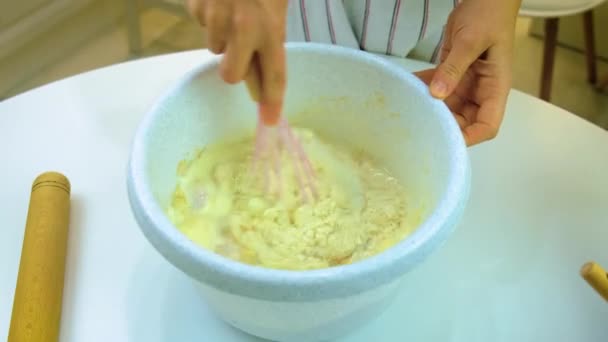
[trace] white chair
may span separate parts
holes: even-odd
[[[597,80],[597,75],[595,45],[595,41],[593,25],[593,14],[592,10],[607,0],[523,0],[520,10],[520,15],[528,17],[543,18],[545,35],[544,42],[543,60],[540,89],[540,98],[546,101],[550,100],[552,80],[555,56],[555,50],[557,43],[557,37],[559,18],[567,16],[582,14],[583,21],[585,48],[585,52],[587,64],[587,79],[592,84],[596,84]]]

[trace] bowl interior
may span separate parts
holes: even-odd
[[[225,258],[195,245],[175,228],[164,213],[175,188],[178,162],[191,158],[196,150],[219,139],[230,139],[253,133],[256,121],[256,106],[250,99],[244,85],[230,86],[221,81],[217,71],[219,57],[196,68],[157,102],[144,119],[135,137],[131,154],[127,183],[130,202],[136,219],[145,236],[166,259],[193,278],[227,292],[267,300],[312,301],[353,295],[393,281],[417,265],[445,241],[462,215],[469,191],[469,162],[464,142],[458,126],[446,106],[428,94],[428,88],[412,74],[390,61],[353,49],[311,43],[289,43],[288,48],[288,84],[284,114],[292,124],[310,127],[329,140],[367,151],[404,184],[409,192],[409,204],[412,209],[422,209],[422,223],[413,233],[396,245],[377,255],[351,264],[309,271],[274,270],[245,264]]]
[[[428,216],[441,198],[445,196],[454,164],[451,160],[455,147],[462,143],[454,133],[454,123],[443,103],[431,98],[426,87],[415,76],[396,72],[396,67],[387,62],[359,52],[340,49],[318,50],[295,47],[288,51],[288,84],[284,113],[289,119],[292,125],[310,127],[327,139],[365,151],[373,156],[407,187],[411,209],[422,209],[423,217]],[[175,189],[177,164],[184,159],[191,158],[195,150],[219,139],[230,139],[253,133],[256,121],[256,106],[250,99],[244,85],[231,86],[222,82],[217,71],[218,59],[192,73],[154,109],[145,137],[145,168],[153,195],[160,206],[165,210]]]

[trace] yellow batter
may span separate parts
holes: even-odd
[[[294,177],[291,159],[284,153],[282,161],[281,194],[278,198],[266,193],[259,172],[252,172],[251,163],[253,143],[251,138],[207,146],[193,160],[182,161],[178,167],[178,181],[168,212],[171,221],[187,236],[196,243],[227,257],[250,264],[272,268],[298,270],[315,269],[350,263],[376,254],[395,244],[411,233],[421,219],[421,212],[408,212],[406,191],[396,180],[364,154],[329,144],[309,130],[296,129],[295,133],[299,137],[315,171],[315,184],[318,194],[317,201],[305,203],[301,199],[300,188]]]

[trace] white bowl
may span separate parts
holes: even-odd
[[[458,126],[446,106],[429,95],[427,87],[413,75],[391,62],[357,50],[310,43],[289,43],[288,48],[288,87],[284,112],[292,122],[314,128],[325,136],[366,150],[380,160],[406,185],[415,206],[424,206],[429,210],[417,230],[398,244],[378,255],[349,265],[309,271],[292,271],[269,269],[236,262],[195,245],[170,222],[164,213],[176,184],[176,167],[179,161],[191,157],[195,150],[216,139],[253,131],[257,114],[244,85],[232,86],[224,84],[218,76],[219,57],[196,68],[161,98],[143,120],[134,138],[129,165],[127,187],[133,213],[144,235],[167,260],[194,280],[207,302],[226,322],[253,335],[280,341],[310,341],[331,339],[356,329],[383,311],[394,294],[403,275],[419,264],[445,241],[462,215],[469,191],[470,166],[465,144]]]

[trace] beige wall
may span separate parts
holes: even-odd
[[[6,28],[37,9],[44,6],[49,4],[52,0],[21,0],[19,1],[4,1],[0,2],[0,29]]]
[[[559,42],[567,46],[582,50],[584,46],[583,33],[582,14],[577,16],[565,17],[560,19],[558,38]],[[597,52],[598,56],[608,59],[608,1],[594,10],[595,38]],[[544,27],[543,20],[539,20],[535,19],[531,26],[531,33],[537,35],[543,36]]]
[[[124,0],[54,0],[50,1],[40,0],[0,0],[0,23],[6,24],[6,28],[0,30],[0,84],[0,98],[15,95],[11,90],[20,85],[24,80],[32,77],[48,66],[65,57],[66,52],[70,52],[100,32],[114,25],[123,14]],[[11,15],[4,13],[5,10],[13,10]]]
[[[35,38],[51,29],[58,23],[77,12],[92,2],[94,0],[56,0],[52,1],[36,0],[5,1],[0,1],[0,59],[14,52]]]

